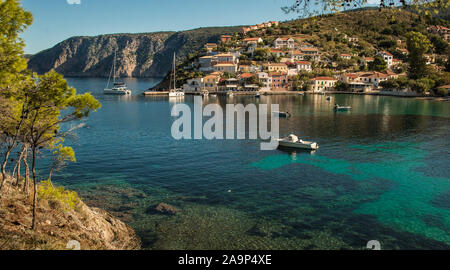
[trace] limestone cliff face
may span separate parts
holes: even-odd
[[[181,32],[166,32],[135,34],[115,34],[90,37],[74,37],[64,41],[51,48],[30,57],[28,64],[33,71],[42,74],[53,69],[66,76],[73,77],[109,77],[114,57],[114,52],[117,52],[117,75],[124,77],[164,77],[171,68],[173,53],[177,52],[177,60],[183,60],[187,55],[200,49],[208,42],[216,42],[222,34],[229,34],[239,30],[239,27],[218,27],[214,28],[203,28]]]

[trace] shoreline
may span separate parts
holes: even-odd
[[[260,91],[261,95],[271,96],[272,95],[298,95],[302,93],[306,95],[337,95],[341,94],[354,95],[382,96],[402,98],[410,98],[420,100],[426,100],[444,102],[450,102],[450,97],[430,96],[416,94],[412,93],[400,92],[378,91],[366,92],[360,92],[338,91],[326,91],[321,93],[308,91]],[[242,96],[255,95],[256,91],[232,91],[233,95],[238,96]],[[221,96],[226,96],[228,92],[219,92],[209,92],[209,95],[215,94]],[[149,95],[167,95],[168,92],[159,91],[155,91],[155,93]],[[186,95],[200,95],[200,93],[186,93]]]

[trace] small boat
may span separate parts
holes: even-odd
[[[174,52],[173,61],[173,77],[171,77],[169,85],[170,90],[169,91],[169,97],[184,97],[185,95],[185,94],[181,89],[177,89],[176,86],[176,55]],[[172,78],[173,80],[173,88],[171,87],[172,85]]]
[[[288,112],[282,112],[277,111],[273,112],[274,115],[278,115],[278,117],[283,118],[287,118],[291,117],[291,114]]]
[[[113,65],[109,76],[107,85],[105,89],[104,90],[104,94],[107,95],[129,95],[131,94],[131,90],[127,88],[126,84],[122,82],[116,82],[116,53],[115,51],[114,56]],[[113,87],[109,88],[111,77],[113,77]]]
[[[178,89],[173,89],[169,91],[169,97],[184,97],[185,95],[185,94],[182,90]]]
[[[304,141],[300,139],[299,139],[296,135],[292,134],[285,138],[279,139],[278,138],[279,147],[283,147],[299,149],[312,150],[317,150],[320,146],[315,142]]]
[[[234,95],[233,92],[229,91],[228,90],[227,95],[228,97],[232,97]]]
[[[303,96],[306,95],[302,92],[298,93],[299,96]]]
[[[351,110],[351,107],[349,106],[341,106],[337,104],[334,106],[334,110],[337,111],[347,111]]]
[[[331,101],[332,97],[331,99],[331,96],[328,96],[326,97],[327,101]]]
[[[258,91],[255,95],[256,98],[260,98],[261,96],[261,95]]]

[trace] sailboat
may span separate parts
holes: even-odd
[[[127,88],[126,84],[122,82],[116,82],[116,51],[114,54],[114,59],[113,64],[110,75],[109,76],[108,83],[105,89],[104,90],[104,94],[111,95],[129,95],[131,94],[131,90]],[[113,77],[113,87],[109,88],[111,77]]]
[[[181,89],[177,89],[176,86],[176,55],[174,52],[173,63],[173,75],[172,73],[173,79],[173,89],[171,83],[172,82],[172,78],[171,77],[169,88],[170,88],[169,93],[169,97],[184,97],[185,95],[185,94]]]

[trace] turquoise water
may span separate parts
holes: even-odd
[[[105,79],[79,79],[69,78],[68,82],[81,92],[90,91],[101,101],[103,108],[90,117],[71,143],[76,152],[78,161],[55,176],[55,181],[78,191],[89,204],[105,208],[130,224],[142,239],[144,248],[151,249],[362,249],[369,240],[379,240],[385,249],[450,249],[450,190],[449,153],[450,103],[387,97],[336,95],[330,103],[322,96],[264,96],[259,99],[252,97],[209,97],[203,104],[249,103],[280,104],[280,110],[292,112],[293,118],[280,120],[281,135],[293,132],[304,138],[316,140],[322,147],[314,153],[296,152],[281,150],[260,152],[260,142],[249,140],[202,140],[176,141],[171,136],[170,130],[174,118],[170,117],[170,110],[175,103],[164,97],[145,97],[137,95],[126,97],[102,96]],[[158,82],[151,79],[128,80],[129,85],[137,94]],[[152,209],[163,201],[182,210],[175,215],[160,215]],[[352,112],[333,113],[333,103],[352,106]],[[187,96],[181,102],[193,107],[193,97]]]

